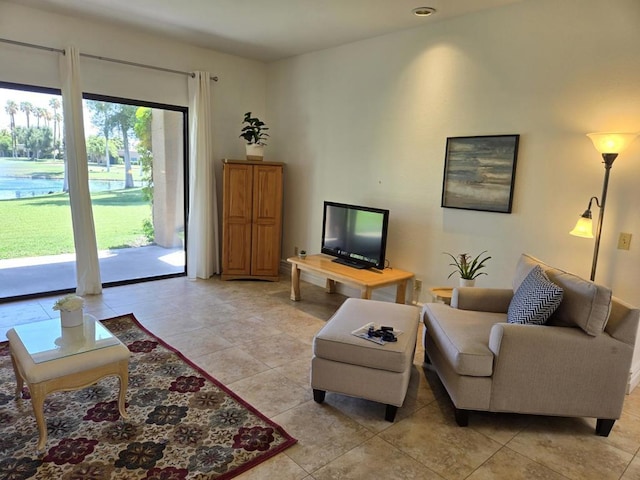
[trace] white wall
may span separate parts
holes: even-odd
[[[535,0],[276,62],[268,66],[267,119],[272,136],[268,152],[270,159],[286,162],[283,258],[293,254],[295,246],[317,253],[320,248],[322,201],[330,200],[388,208],[391,214],[387,256],[393,266],[414,272],[428,286],[455,284],[443,251],[477,253],[487,249],[492,257],[478,286],[509,286],[519,253],[527,252],[557,266],[589,277],[594,242],[567,235],[593,195],[600,196],[604,174],[600,156],[584,134],[594,131],[640,131],[640,55],[640,1],[620,0],[603,4],[594,0]],[[504,214],[440,208],[446,137],[520,133],[513,213]],[[612,287],[615,295],[640,306],[640,139],[618,158],[612,170],[596,280]],[[615,249],[620,231],[634,234],[630,252]],[[431,298],[423,291],[421,301]]]
[[[127,29],[118,28],[107,24],[84,21],[0,1],[0,37],[61,49],[68,45],[75,45],[81,52],[184,71],[202,70],[218,76],[220,81],[212,84],[214,140],[214,162],[219,188],[221,184],[221,158],[245,158],[244,141],[238,137],[244,112],[251,111],[262,116],[265,110],[266,68],[263,63],[232,56]],[[90,59],[81,58],[83,88],[87,92],[182,106],[188,106],[187,77]],[[59,88],[58,67],[58,54],[0,43],[0,81]]]

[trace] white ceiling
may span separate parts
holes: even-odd
[[[88,19],[96,19],[172,37],[191,44],[231,54],[267,62],[415,27],[449,18],[518,2],[523,0],[8,0],[12,2],[57,13]],[[437,14],[424,18],[415,17],[411,12],[414,7],[429,6],[437,9]]]

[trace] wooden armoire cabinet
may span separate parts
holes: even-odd
[[[224,159],[223,163],[222,276],[222,280],[243,279],[254,279],[278,281],[281,250],[283,185],[283,163],[274,162],[236,160]]]

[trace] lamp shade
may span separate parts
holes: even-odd
[[[569,232],[571,235],[580,237],[585,238],[594,238],[593,231],[593,223],[590,217],[581,216],[578,220],[573,230]]]
[[[619,154],[629,146],[638,135],[638,133],[591,133],[587,135],[592,141],[596,149],[602,154]]]

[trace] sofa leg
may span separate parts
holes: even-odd
[[[325,398],[326,391],[315,389],[313,389],[313,397],[315,402],[319,403],[323,403]]]
[[[596,428],[595,433],[600,436],[608,437],[611,430],[615,422],[615,419],[597,419]]]
[[[386,404],[385,420],[390,422],[394,422],[395,418],[398,408],[397,406]]]
[[[460,409],[454,407],[455,418],[456,422],[460,427],[464,427],[468,426],[468,410]]]

